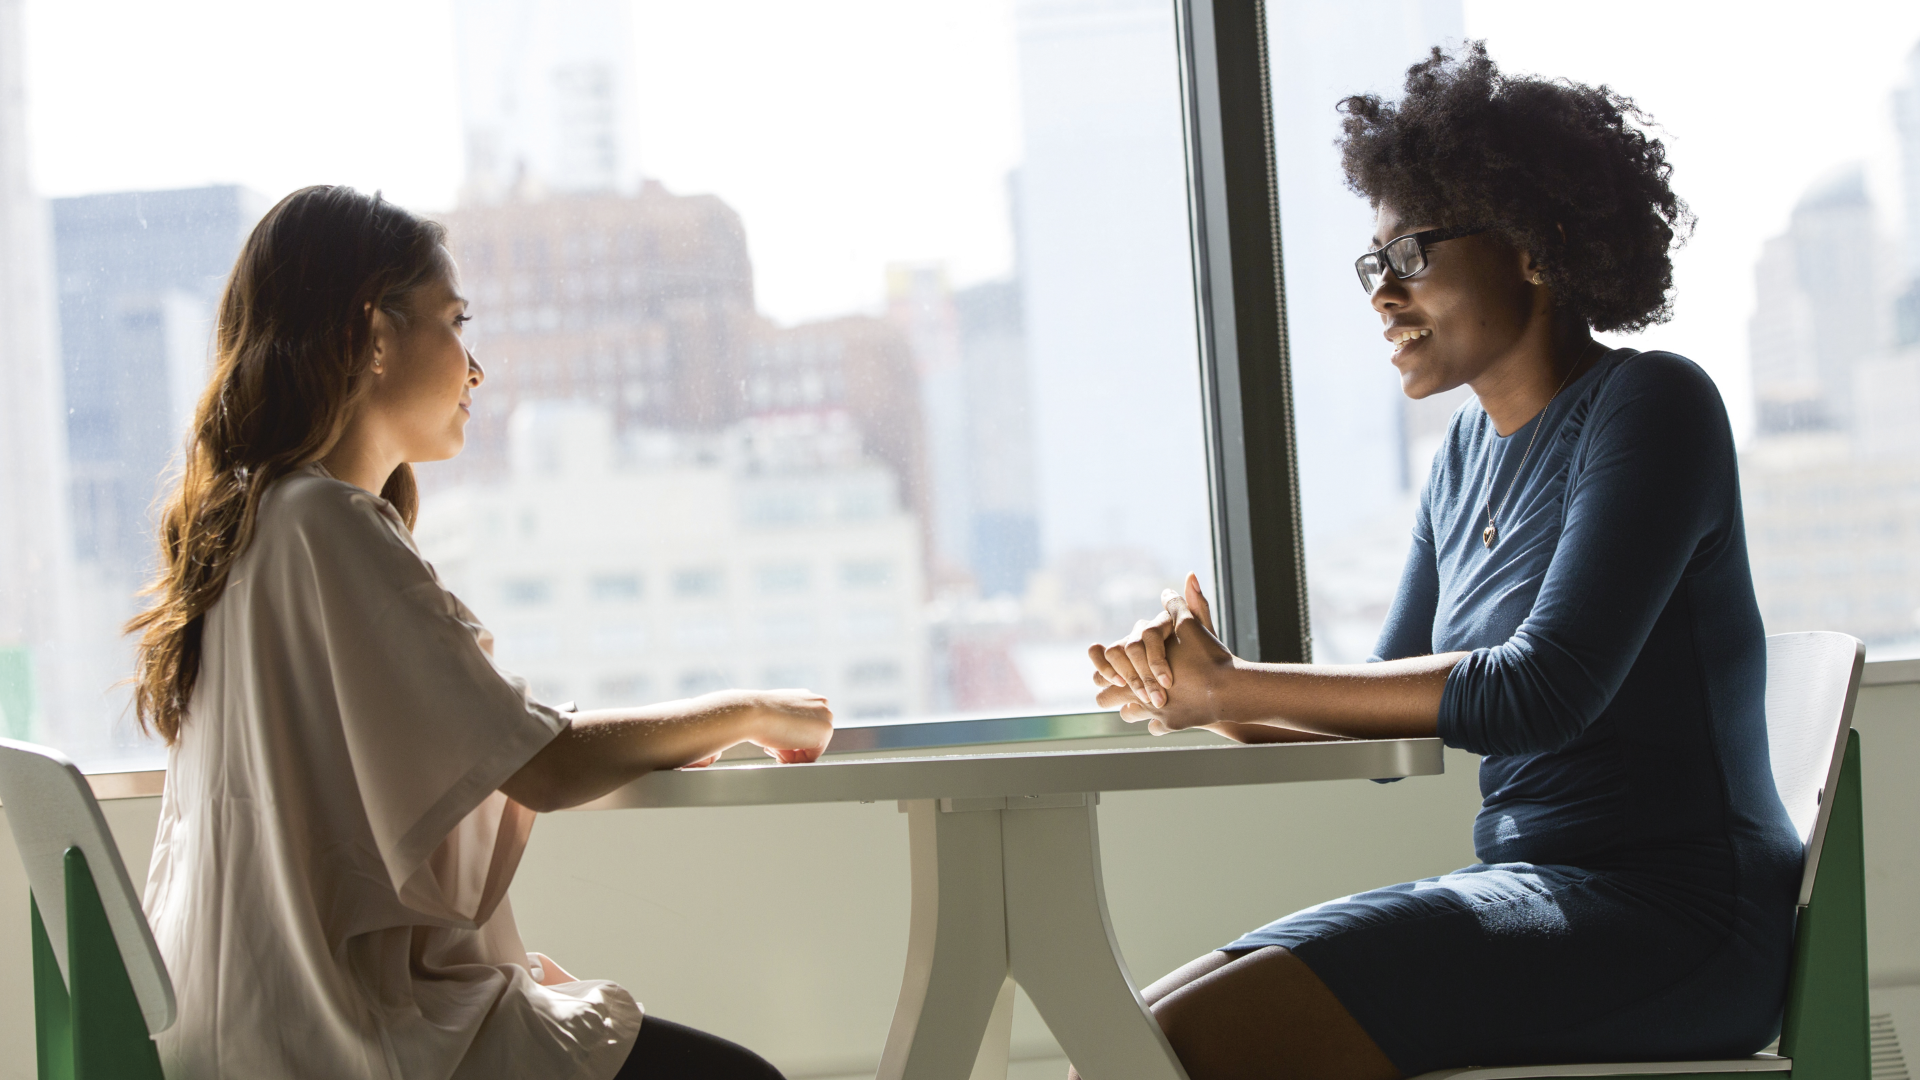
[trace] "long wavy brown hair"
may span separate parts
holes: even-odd
[[[222,294],[215,337],[215,372],[197,407],[179,481],[166,502],[160,529],[161,569],[146,590],[154,604],[129,622],[127,631],[140,634],[134,679],[136,717],[143,730],[156,731],[171,745],[181,731],[200,670],[205,615],[221,597],[232,568],[251,540],[261,498],[282,476],[322,457],[336,442],[367,385],[373,309],[404,325],[409,318],[413,293],[450,271],[443,228],[382,199],[342,186],[312,186],[293,192],[270,210],[250,233]],[[418,494],[411,468],[403,463],[381,491],[412,527],[417,514]]]

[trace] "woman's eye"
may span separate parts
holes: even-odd
[[[453,321],[456,328],[463,326],[468,322],[472,321],[472,317],[464,313],[455,316]]]

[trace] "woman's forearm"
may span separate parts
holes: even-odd
[[[1211,686],[1212,710],[1219,722],[1266,725],[1348,738],[1396,738],[1433,736],[1436,732],[1440,701],[1448,673],[1467,654],[1459,652],[1368,664],[1344,665],[1262,664],[1238,661]]]
[[[592,800],[654,770],[676,768],[708,758],[753,736],[755,712],[743,694],[720,692],[696,698],[636,708],[590,711],[572,714],[572,726],[549,743],[500,788],[510,797],[538,812],[562,809]]]

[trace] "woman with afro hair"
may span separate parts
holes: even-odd
[[[1417,508],[1410,556],[1371,663],[1345,666],[1246,663],[1218,642],[1196,579],[1126,639],[1090,649],[1102,702],[1157,732],[1204,726],[1246,742],[1335,737],[1433,737],[1481,755],[1482,808],[1474,827],[1476,866],[1330,901],[1257,929],[1159,980],[1144,995],[1192,1078],[1387,1078],[1467,1065],[1730,1058],[1757,1052],[1778,1034],[1791,948],[1801,849],[1772,783],[1764,719],[1765,644],[1746,554],[1731,426],[1712,380],[1687,358],[1601,346],[1591,332],[1643,329],[1670,317],[1671,247],[1692,224],[1646,116],[1609,88],[1502,75],[1478,42],[1412,66],[1399,103],[1368,95],[1343,100],[1343,159],[1350,186],[1376,208],[1376,230],[1357,266],[1408,396],[1418,399],[1467,384],[1476,396],[1456,411]]]

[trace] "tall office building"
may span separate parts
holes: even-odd
[[[71,576],[65,484],[66,458],[45,204],[33,194],[27,163],[23,81],[22,2],[0,0],[0,733],[17,738],[43,737],[62,723],[70,674],[61,661],[68,655]]]
[[[467,167],[462,202],[484,204],[551,193],[608,192],[629,187],[638,176],[630,137],[633,57],[628,4],[618,0],[456,0],[454,10]]]
[[[765,319],[757,323],[745,354],[745,372],[736,416],[775,424],[764,431],[846,425],[866,458],[886,467],[896,480],[902,506],[920,524],[925,552],[934,541],[927,529],[932,499],[920,381],[909,342],[897,326],[884,319],[863,315],[847,315],[782,328]],[[803,442],[794,451],[804,453]]]
[[[1147,552],[1171,574],[1210,565],[1210,536],[1174,10],[1166,0],[1016,0],[1015,9],[1023,146],[1016,201],[1026,348],[1032,388],[1032,427],[1042,546],[1049,561],[1078,551],[1130,548]],[[1112,462],[1128,462],[1125,482],[1115,480]]]
[[[610,408],[621,431],[636,424],[712,430],[736,417],[746,344],[756,318],[746,238],[737,214],[714,196],[677,196],[651,181],[637,195],[581,195],[465,207],[444,217],[474,317],[468,337],[489,374],[472,430],[469,469],[495,473],[505,466],[505,421],[520,400],[570,398],[598,401]]]
[[[986,282],[957,291],[954,298],[968,415],[966,452],[969,464],[968,549],[970,568],[979,593],[986,597],[1019,595],[1026,590],[1029,574],[1040,565],[1040,539],[1035,474],[1032,404],[1022,291],[1018,279]]]
[[[1273,0],[1268,7],[1275,144],[1288,150],[1277,157],[1287,306],[1304,523],[1309,539],[1309,566],[1318,565],[1317,549],[1351,547],[1353,532],[1383,513],[1397,513],[1406,492],[1424,483],[1426,463],[1417,452],[1436,406],[1408,403],[1389,359],[1379,319],[1358,286],[1350,265],[1374,230],[1368,202],[1347,189],[1335,141],[1340,136],[1338,102],[1351,94],[1371,92],[1395,99],[1402,92],[1406,69],[1437,45],[1458,44],[1465,35],[1462,0],[1412,0],[1383,11],[1304,0]],[[1457,401],[1450,399],[1437,407],[1446,414]],[[1405,529],[1394,528],[1393,538],[1403,542]]]
[[[169,468],[176,462],[195,406],[208,377],[214,314],[220,290],[246,236],[266,208],[262,197],[234,185],[179,190],[104,194],[53,200],[53,211],[76,554],[130,596],[154,559],[154,507]]]
[[[1412,0],[1381,10],[1300,0],[1270,0],[1267,4],[1275,145],[1286,149],[1276,157],[1296,432],[1315,657],[1335,662],[1362,661],[1372,649],[1404,560],[1411,521],[1411,496],[1419,490],[1448,419],[1467,391],[1457,391],[1416,402],[1404,397],[1379,322],[1350,267],[1374,229],[1368,202],[1347,189],[1335,141],[1340,134],[1337,103],[1348,95],[1371,92],[1395,99],[1403,90],[1406,69],[1437,45],[1457,44],[1465,35],[1462,0]]]
[[[1760,432],[1767,434],[1803,430],[1845,430],[1851,425],[1854,367],[1887,344],[1890,307],[1880,268],[1877,227],[1862,168],[1849,165],[1813,186],[1794,207],[1787,232],[1766,242],[1755,269],[1756,309],[1749,325],[1749,345]]]
[[[944,266],[937,264],[893,264],[886,269],[887,321],[899,329],[910,345],[921,394],[918,404],[924,434],[929,495],[929,530],[935,577],[965,573],[968,565],[972,486],[969,429],[970,414],[956,308]]]
[[[1027,574],[1039,565],[1038,517],[1035,502],[1031,399],[1019,281],[994,280],[956,291],[950,288],[941,264],[901,264],[888,268],[888,322],[899,328],[912,349],[919,381],[936,581],[944,574],[949,585],[964,581],[985,596],[1019,595],[1024,589]]]
[[[868,453],[894,470],[909,508],[922,513],[926,500],[918,391],[910,348],[897,328],[870,316],[850,316],[779,328],[756,311],[746,236],[737,213],[714,195],[675,195],[650,180],[636,193],[563,196],[462,208],[444,217],[475,317],[468,339],[489,373],[468,435],[468,449],[456,461],[423,474],[429,481],[503,476],[508,464],[506,422],[521,403],[548,400],[590,401],[607,408],[619,433],[645,428],[709,433],[750,416],[843,414],[852,420]]]
[[[1875,212],[1859,168],[1851,165],[1811,188],[1795,206],[1787,232],[1766,242],[1756,266],[1756,309],[1750,323],[1750,361],[1759,414],[1758,435],[1742,450],[1741,469],[1749,551],[1758,601],[1771,630],[1836,629],[1862,637],[1871,649],[1909,650],[1920,638],[1920,563],[1909,556],[1920,542],[1920,437],[1911,420],[1920,407],[1920,342],[1888,348],[1895,299],[1880,266]]]
[[[1905,229],[1901,269],[1905,282],[1896,304],[1896,338],[1903,345],[1920,343],[1920,42],[1916,44],[1906,59],[1905,82],[1894,93],[1894,112],[1900,145]]]
[[[928,639],[922,630],[921,535],[915,517],[901,504],[892,471],[867,458],[851,425],[798,416],[755,418],[702,434],[638,429],[617,434],[610,408],[583,402],[531,402],[516,408],[510,426],[511,468],[493,481],[431,494],[421,517],[419,542],[452,587],[481,612],[498,639],[500,660],[527,677],[542,699],[596,709],[695,695],[729,686],[806,687],[831,695],[838,713],[850,717],[908,716],[926,709]]]

